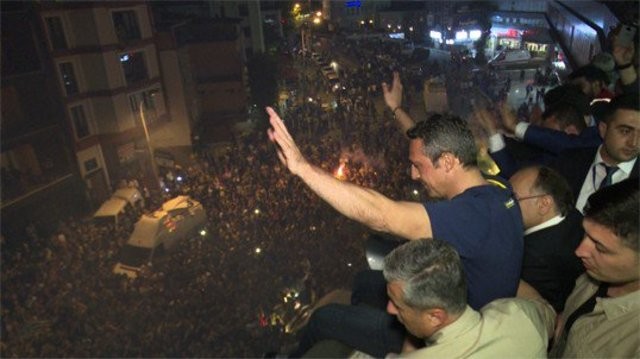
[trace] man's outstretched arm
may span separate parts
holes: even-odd
[[[432,237],[431,225],[426,210],[422,204],[413,202],[394,201],[376,191],[358,186],[354,184],[336,179],[333,175],[316,166],[309,163],[302,155],[286,127],[276,112],[268,106],[267,111],[270,117],[270,123],[272,127],[268,131],[269,139],[277,145],[277,153],[280,160],[289,170],[293,174],[299,177],[312,191],[342,214],[365,225],[374,230],[390,233],[397,236],[412,240],[422,238]]]

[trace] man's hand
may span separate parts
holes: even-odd
[[[277,145],[277,153],[280,160],[289,170],[293,175],[298,175],[303,168],[308,165],[308,163],[301,153],[280,117],[271,107],[266,107],[266,110],[269,115],[269,120],[272,127],[267,131],[269,139]]]
[[[498,133],[497,128],[495,117],[487,109],[481,108],[474,111],[474,117],[479,125],[486,131],[489,136],[491,136]]]
[[[385,102],[388,107],[392,110],[396,109],[397,107],[401,106],[402,102],[402,92],[403,88],[400,80],[400,76],[398,72],[394,70],[393,75],[393,81],[391,87],[385,82],[382,83],[382,88]]]
[[[515,131],[516,126],[518,122],[516,117],[512,110],[506,101],[503,101],[499,106],[503,127],[508,131],[513,134]]]

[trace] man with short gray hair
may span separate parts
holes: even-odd
[[[551,306],[525,283],[521,282],[519,298],[501,299],[493,301],[477,311],[467,305],[465,277],[459,255],[451,245],[438,239],[425,239],[409,242],[397,248],[384,259],[384,274],[390,299],[387,309],[390,314],[395,315],[411,334],[425,340],[426,347],[402,354],[408,357],[471,357],[504,358],[508,357],[531,358],[546,357],[548,341],[553,333],[555,313]]]

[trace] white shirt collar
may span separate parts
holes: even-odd
[[[561,222],[565,219],[565,217],[560,215],[557,215],[552,218],[535,226],[531,227],[528,229],[524,231],[524,235],[527,235],[535,232],[555,225]]]
[[[637,159],[637,157],[634,157],[634,158],[630,160],[625,162],[621,162],[617,164],[618,169],[622,171],[626,174],[630,174],[632,171],[634,166]],[[605,163],[601,155],[602,146],[601,144],[598,148],[593,164],[593,166],[595,166],[601,163]]]

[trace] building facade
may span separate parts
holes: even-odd
[[[150,128],[168,119],[154,34],[148,7],[145,2],[40,2],[39,7],[39,17],[46,34],[46,40],[54,65],[67,119],[71,126],[73,138],[73,147],[81,175],[89,189],[94,203],[99,203],[109,195],[119,180],[131,177],[138,177],[151,189],[158,187],[151,166],[151,159],[143,129],[142,118]]]
[[[1,152],[1,192],[0,211],[2,219],[2,233],[8,245],[18,244],[25,239],[25,230],[28,226],[37,230],[42,234],[47,234],[56,229],[59,219],[88,210],[87,192],[76,166],[73,154],[73,143],[53,65],[47,49],[42,42],[44,31],[33,3],[19,2],[9,3],[5,2],[1,4],[2,28],[2,83]]]
[[[161,62],[165,83],[170,92],[169,103],[172,114],[177,117],[185,116],[189,124],[195,146],[231,140],[235,124],[246,120],[248,100],[244,38],[237,19],[198,19],[200,20],[177,24],[171,27],[171,31],[161,33],[159,45]]]

